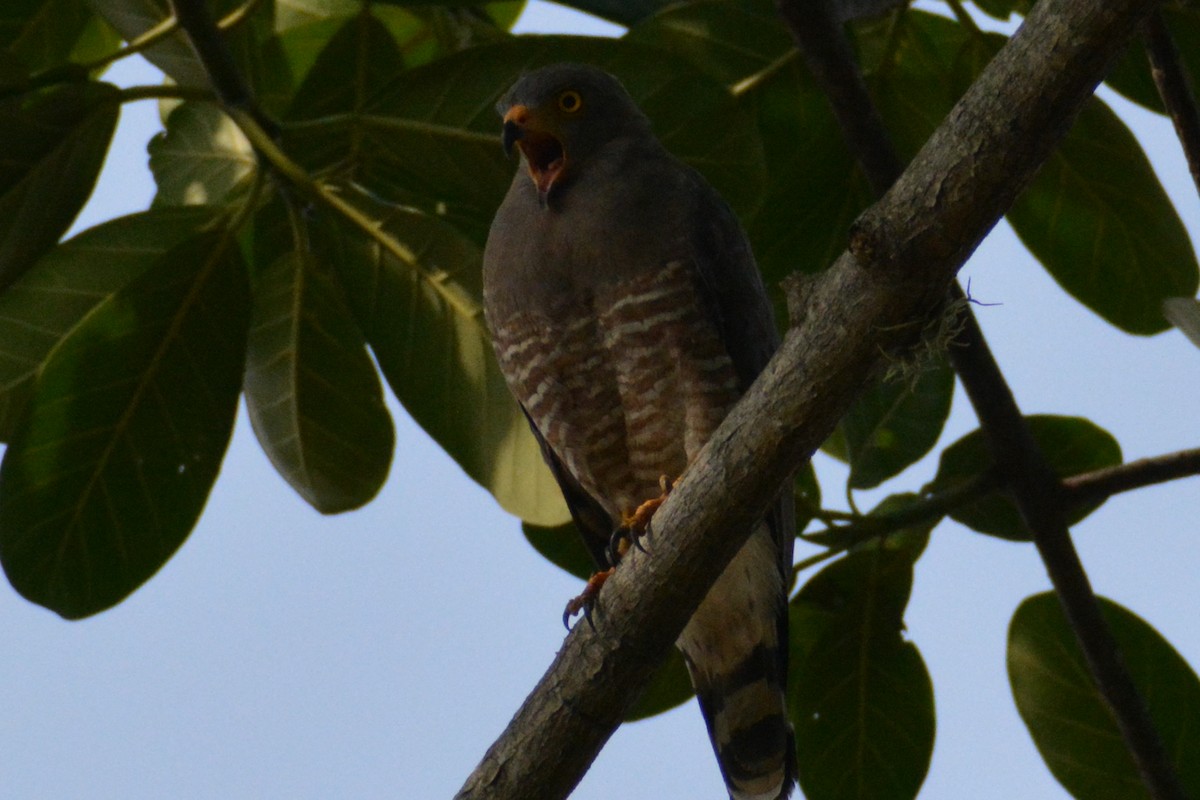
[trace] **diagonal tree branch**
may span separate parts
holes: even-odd
[[[794,470],[821,443],[886,355],[913,345],[929,315],[941,307],[955,273],[1049,155],[1143,17],[1157,5],[1153,0],[1043,0],[957,105],[891,190],[857,222],[851,246],[827,272],[807,285],[798,303],[806,310],[750,392],[729,415],[657,515],[651,555],[634,553],[605,585],[595,631],[579,625],[569,635],[554,662],[459,792],[459,798],[564,798],[574,787],[660,662],[707,590]]]
[[[1125,666],[1070,537],[1065,514],[1072,502],[1037,444],[991,351],[960,284],[953,284],[949,297],[958,317],[957,334],[948,354],[976,411],[996,464],[994,476],[1010,492],[1031,534],[1090,669],[1092,679],[1114,715],[1126,745],[1152,795],[1160,800],[1185,797],[1177,777],[1146,707]],[[778,5],[813,74],[829,98],[846,140],[877,192],[885,190],[900,173],[901,163],[864,83],[843,34],[826,3],[778,0]],[[1152,53],[1165,49],[1159,40],[1167,36],[1164,28],[1156,38],[1151,22]]]
[[[1200,191],[1200,110],[1191,80],[1179,58],[1179,54],[1161,13],[1156,11],[1146,22],[1146,47],[1154,80],[1183,148],[1190,172],[1198,191]]]

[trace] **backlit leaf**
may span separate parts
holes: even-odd
[[[911,379],[905,376],[880,380],[859,397],[840,423],[851,468],[848,482],[852,488],[871,488],[896,475],[923,457],[937,441],[950,410],[954,386],[954,372],[944,360],[939,359]]]
[[[250,420],[260,443],[277,470],[308,503],[323,513],[336,513],[361,506],[375,496],[385,480],[391,460],[394,435],[377,372],[333,275],[312,257],[292,251],[258,273],[247,353],[245,388]]]
[[[114,294],[159,261],[163,254],[211,223],[217,214],[210,208],[190,208],[146,212],[117,219],[85,231],[50,251],[11,288],[0,295],[0,441],[10,441],[33,390],[34,378],[49,352],[97,307],[112,300]]]
[[[229,233],[215,231],[191,237],[158,258],[147,270],[101,303],[56,346],[38,376],[30,409],[0,465],[0,560],[12,585],[27,598],[71,619],[88,616],[117,604],[158,570],[184,541],[201,513],[231,435],[242,376],[249,305],[244,267]]]
[[[1065,477],[1119,464],[1122,458],[1119,444],[1110,434],[1086,419],[1048,415],[1034,415],[1026,418],[1033,437],[1057,475]],[[1012,540],[1029,540],[1029,534],[1014,503],[1001,491],[992,491],[949,512],[953,519],[977,531]],[[943,450],[936,477],[925,489],[926,493],[945,491],[962,485],[989,471],[993,462],[985,439],[980,431],[976,429]],[[1099,507],[1100,501],[1074,507],[1067,515],[1067,524],[1075,524]]]
[[[0,289],[12,283],[62,236],[87,200],[99,174],[118,118],[117,90],[106,83],[68,84],[0,100],[0,178]]]
[[[910,800],[917,795],[929,766],[935,729],[932,684],[918,649],[903,636],[903,613],[912,584],[912,553],[875,548],[851,555],[825,568],[810,580],[793,601],[794,641],[798,636],[806,641],[792,646],[796,660],[789,681],[791,713],[795,728],[800,783],[806,797],[812,799]]]
[[[393,392],[417,422],[477,481],[493,494],[502,507],[526,521],[541,525],[561,525],[568,517],[564,501],[522,413],[509,392],[494,357],[482,313],[481,298],[480,249],[443,220],[405,208],[385,206],[350,189],[343,194],[366,216],[380,221],[381,228],[400,245],[390,251],[358,229],[323,217],[315,234],[321,257],[337,270],[349,303]]]
[[[1053,592],[1028,597],[1015,612],[1009,628],[1007,659],[1008,673],[1017,707],[1047,767],[1073,796],[1082,800],[1148,800],[1150,796],[1124,744],[1111,711],[1094,686],[1075,637]],[[1200,751],[1200,679],[1177,651],[1150,624],[1112,601],[1100,598],[1101,610],[1119,646],[1123,660],[1139,690],[1186,794],[1200,797],[1200,761],[1194,755]]]
[[[152,206],[231,204],[243,198],[255,174],[256,160],[253,149],[232,120],[212,104],[185,102],[174,109],[168,118],[165,131],[156,135],[149,143],[150,166],[159,187]]]

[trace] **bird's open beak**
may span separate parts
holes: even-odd
[[[505,153],[510,155],[514,144],[519,147],[526,161],[530,176],[537,188],[543,204],[556,181],[566,168],[567,159],[565,150],[559,138],[539,124],[535,115],[525,105],[513,105],[503,117],[502,143]]]

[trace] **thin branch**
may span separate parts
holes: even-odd
[[[862,215],[855,231],[857,247],[804,287],[802,323],[789,330],[777,354],[741,402],[733,409],[656,515],[656,545],[651,556],[634,552],[605,584],[594,630],[578,625],[568,636],[554,662],[462,788],[459,798],[563,798],[570,792],[645,685],[707,591],[796,468],[813,454],[888,354],[912,346],[918,323],[942,305],[954,274],[1050,154],[1144,16],[1155,6],[1153,0],[1040,0],[1021,29],[990,63],[886,197]]]
[[[1139,460],[1066,478],[1062,482],[1068,498],[1075,504],[1094,502],[1116,494],[1160,483],[1200,474],[1200,448],[1196,448]]]
[[[954,344],[948,352],[976,411],[996,464],[995,474],[1011,494],[1036,545],[1087,662],[1098,690],[1113,711],[1120,731],[1145,783],[1156,800],[1183,799],[1185,795],[1144,703],[1125,666],[1070,538],[1065,515],[1069,499],[1038,446],[989,348],[961,287],[956,282],[950,292],[951,305],[960,317]],[[901,166],[897,154],[869,95],[844,37],[824,2],[776,1],[818,83],[826,90],[846,140],[878,193],[890,187]],[[871,256],[871,249],[858,248],[858,252]],[[890,249],[892,243],[874,240]]]
[[[1184,66],[1180,60],[1178,51],[1160,11],[1149,16],[1146,25],[1146,48],[1153,76],[1164,105],[1172,121],[1183,148],[1190,172],[1200,193],[1200,117],[1194,87]]]
[[[1157,800],[1186,800],[1187,796],[1145,704],[1126,667],[1072,542],[1065,515],[1069,498],[1034,441],[1009,388],[1003,380],[973,318],[968,320],[959,336],[970,346],[956,349],[956,363],[965,388],[975,408],[999,469],[1030,532],[1087,662],[1095,686],[1112,711],[1119,730],[1149,792]]]
[[[909,527],[935,522],[955,509],[998,489],[1001,483],[993,470],[978,475],[958,486],[926,496],[897,511],[878,515],[851,515],[822,509],[811,515],[826,524],[827,528],[802,535],[803,540],[816,544],[824,544],[840,552],[868,540],[889,535]],[[1173,480],[1200,475],[1200,447],[1147,458],[1063,478],[1061,482],[1067,509],[1104,500],[1117,494]],[[832,524],[834,520],[848,523],[840,525]]]

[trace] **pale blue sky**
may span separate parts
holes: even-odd
[[[398,439],[390,479],[376,501],[361,511],[326,519],[310,509],[273,472],[243,415],[204,518],[175,558],[127,602],[92,619],[70,624],[0,586],[0,786],[12,798],[289,798],[450,798],[550,662],[562,640],[561,609],[580,584],[540,558],[524,542],[517,525],[392,403]],[[1200,353],[1175,331],[1148,339],[1122,335],[1065,295],[1001,225],[966,268],[974,297],[991,304],[976,311],[1025,412],[1085,415],[1117,436],[1128,460],[1200,444]],[[938,713],[938,742],[922,798],[989,800],[1060,798],[1066,795],[1044,768],[1012,704],[1003,662],[1008,618],[1022,598],[1049,586],[1032,546],[1004,543],[944,522],[919,565],[907,623],[933,675]],[[1134,610],[1161,630],[1193,665],[1200,664],[1200,558],[1195,521],[1199,500],[1194,479],[1115,498],[1075,529],[1080,550],[1097,590]],[[620,728],[573,796],[577,798],[721,798],[721,784],[697,708],[690,704],[658,718]],[[146,207],[154,191],[143,146],[159,122],[153,103],[126,105],[108,168],[80,226]],[[1118,100],[1113,104],[1139,135],[1193,237],[1200,242],[1200,206],[1168,123]],[[115,66],[108,78],[124,85],[158,82],[158,76],[140,60]],[[943,441],[949,442],[976,426],[960,391]],[[894,489],[914,489],[933,475],[937,464],[929,458],[897,480]],[[842,467],[818,457],[828,499],[841,496]],[[542,6],[529,25],[578,31],[577,23]]]

